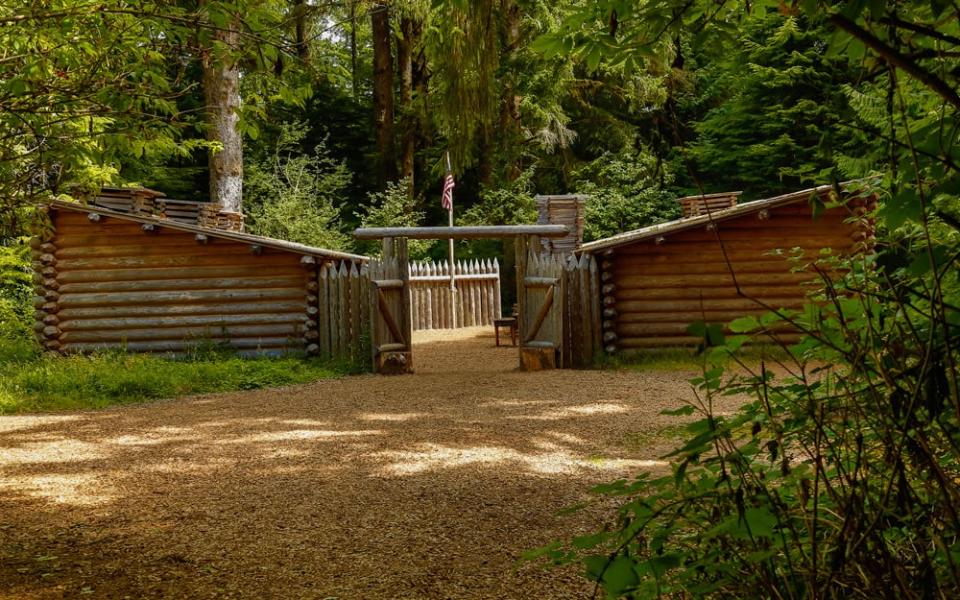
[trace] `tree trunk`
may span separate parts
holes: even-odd
[[[394,118],[393,79],[393,64],[391,50],[391,37],[388,2],[380,1],[370,10],[373,42],[373,65],[374,69],[373,94],[374,115],[378,155],[378,183],[382,189],[387,183],[395,179],[396,171],[393,124]]]
[[[350,32],[349,38],[351,62],[351,79],[353,94],[355,98],[359,95],[358,62],[356,28],[356,16],[357,0],[351,0],[349,4]]]
[[[202,57],[203,83],[208,129],[207,138],[222,145],[222,149],[210,152],[209,160],[210,194],[211,201],[221,206],[223,212],[242,213],[243,152],[242,147],[242,137],[238,129],[239,111],[241,104],[238,60],[235,54],[239,49],[240,35],[235,21],[228,30],[216,30],[213,34],[213,41],[222,43],[227,50],[225,55],[218,55],[212,46],[204,49]]]
[[[400,79],[400,99],[402,119],[402,135],[400,165],[400,176],[407,179],[408,185],[408,196],[413,197],[415,193],[415,160],[419,127],[419,118],[414,103],[415,82],[414,75],[414,54],[417,50],[422,29],[422,24],[407,16],[403,16],[401,20],[400,33],[397,44],[397,51]]]
[[[500,154],[504,161],[505,175],[510,182],[519,177],[521,170],[519,163],[518,140],[521,129],[521,97],[517,95],[515,82],[509,74],[502,82],[499,117],[499,130]],[[513,58],[520,43],[520,9],[513,0],[501,0],[501,31],[502,63],[509,63]]]
[[[295,29],[295,43],[297,55],[300,60],[306,62],[309,57],[309,45],[306,38],[306,29],[307,9],[305,0],[293,0],[293,4],[294,8],[293,13]]]

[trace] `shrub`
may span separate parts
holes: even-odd
[[[355,214],[360,219],[362,227],[407,227],[422,226],[425,213],[416,209],[416,199],[409,195],[409,183],[407,178],[388,184],[386,191],[371,193],[368,198],[368,204],[361,205],[361,210]],[[408,251],[411,259],[418,260],[425,258],[435,242],[430,240],[410,240],[408,244]],[[370,254],[379,254],[380,248],[377,242],[367,242],[361,246],[361,250]]]
[[[616,527],[533,552],[560,562],[582,559],[588,574],[612,597],[665,597],[944,598],[960,596],[960,406],[958,399],[957,339],[960,292],[954,262],[960,248],[960,229],[932,217],[924,227],[909,224],[885,240],[878,253],[843,261],[824,255],[820,267],[834,272],[803,310],[773,310],[762,318],[744,317],[729,324],[735,335],[725,339],[718,324],[696,323],[689,330],[703,339],[702,374],[693,381],[698,401],[670,414],[700,416],[687,427],[685,441],[670,455],[675,465],[670,476],[617,481],[594,489],[599,495],[620,499]],[[738,355],[747,341],[770,339],[787,322],[807,334],[777,364],[739,365],[746,373],[724,371],[722,360]],[[713,398],[738,393],[751,398],[737,414],[727,416],[713,411]]]
[[[324,143],[319,144],[311,154],[299,154],[298,147],[305,133],[302,124],[283,124],[273,153],[263,159],[250,161],[245,172],[245,200],[249,207],[249,229],[252,233],[337,250],[345,250],[351,248],[351,240],[341,229],[339,206],[352,177],[345,164],[330,157]]]
[[[660,181],[656,176],[656,159],[651,155],[626,152],[618,155],[606,154],[578,170],[573,176],[576,192],[590,195],[585,211],[585,242],[679,217],[680,207],[676,200],[676,195],[663,187],[670,180],[665,177]]]

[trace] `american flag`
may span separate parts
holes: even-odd
[[[448,211],[453,211],[453,190],[455,186],[454,179],[452,172],[448,170],[444,180],[442,196],[442,207]]]

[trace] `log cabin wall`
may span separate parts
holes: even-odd
[[[701,319],[711,323],[726,323],[741,316],[764,314],[765,310],[749,299],[738,295],[713,227],[717,229],[736,277],[745,295],[761,299],[776,308],[797,308],[803,305],[808,287],[803,284],[817,278],[812,272],[793,273],[785,256],[770,256],[771,251],[800,247],[811,261],[826,247],[843,254],[863,250],[867,239],[872,239],[872,225],[864,220],[858,223],[849,222],[851,209],[843,207],[826,210],[814,221],[808,202],[804,201],[762,210],[708,225],[670,233],[600,251],[603,342],[607,352],[628,351],[668,346],[693,345],[701,341],[687,334],[688,324]],[[786,331],[781,338],[788,343],[798,338],[798,333]],[[865,210],[862,206],[853,211],[861,216]]]
[[[37,274],[38,333],[47,349],[70,353],[123,347],[131,351],[185,352],[203,343],[223,344],[241,352],[271,354],[308,348],[316,337],[316,277],[319,259],[302,254],[73,210],[51,210],[52,232],[36,242],[37,263],[43,270]]]

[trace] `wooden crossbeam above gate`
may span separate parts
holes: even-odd
[[[354,234],[357,239],[368,240],[387,238],[431,239],[492,239],[523,236],[535,236],[555,238],[565,236],[570,232],[566,225],[504,225],[502,226],[466,226],[444,227],[398,227],[364,228],[356,229]]]

